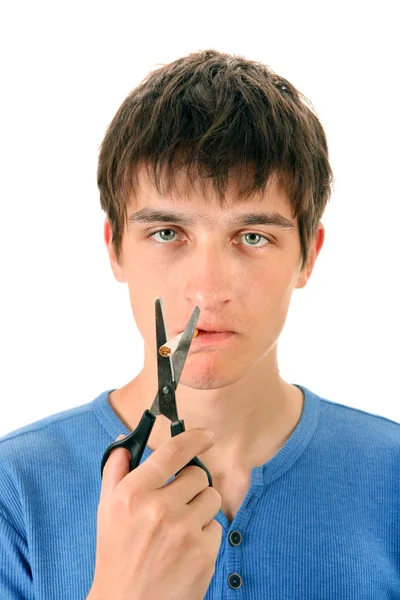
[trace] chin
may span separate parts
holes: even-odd
[[[234,384],[241,380],[246,374],[248,367],[241,366],[231,360],[216,360],[209,356],[197,361],[187,361],[181,375],[180,383],[178,384],[192,389],[205,390],[211,390],[223,388]]]

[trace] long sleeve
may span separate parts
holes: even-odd
[[[232,522],[220,509],[215,518],[223,528],[222,542],[215,569],[205,600],[239,597],[243,600],[338,600],[400,600],[400,423],[323,399],[305,388],[304,405],[300,421],[281,450],[263,465],[253,466],[247,493]],[[8,434],[0,440],[0,600],[85,600],[92,586],[96,555],[97,513],[101,488],[100,464],[105,449],[121,433],[130,434],[108,402],[108,389],[92,402],[49,417]],[[143,463],[153,452],[147,447],[142,458]]]
[[[0,596],[1,600],[34,600],[33,585],[31,573],[28,558],[28,549],[26,543],[7,521],[1,513],[0,516]]]

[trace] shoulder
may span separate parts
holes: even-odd
[[[92,401],[83,405],[66,410],[46,417],[12,431],[1,437],[0,438],[0,458],[5,458],[7,454],[13,453],[20,448],[27,446],[34,450],[36,443],[40,440],[40,444],[46,444],[46,440],[53,437],[55,433],[60,433],[60,431],[69,431],[74,422],[84,420],[87,415],[92,411]]]
[[[19,531],[22,527],[22,516],[27,510],[27,503],[39,505],[44,492],[55,495],[67,477],[71,485],[78,486],[84,474],[86,478],[96,475],[99,470],[102,449],[106,446],[109,435],[98,417],[98,413],[108,390],[90,402],[49,416],[10,432],[0,438],[0,513]]]
[[[335,416],[337,425],[345,428],[349,426],[352,427],[357,424],[360,427],[359,432],[362,434],[374,432],[381,433],[385,432],[391,438],[396,439],[400,439],[400,423],[382,415],[358,408],[343,404],[331,399],[321,398],[322,402],[322,408],[327,417]]]
[[[334,443],[336,450],[340,452],[342,444],[346,450],[352,449],[356,454],[359,452],[372,453],[376,456],[383,455],[400,457],[400,423],[381,415],[341,403],[332,398],[328,399],[318,395],[305,388],[309,400],[319,404],[319,426],[316,431],[316,435],[320,435],[324,441]]]
[[[73,454],[76,448],[85,438],[89,439],[95,435],[98,437],[101,423],[98,417],[99,408],[108,394],[108,390],[92,400],[84,404],[56,413],[14,430],[0,437],[0,477],[5,468],[10,468],[24,470],[28,463],[34,463],[39,457],[41,461],[53,460],[61,453],[69,453]]]

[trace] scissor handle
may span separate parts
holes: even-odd
[[[204,464],[198,457],[194,457],[186,466],[197,466],[203,469],[207,475],[210,487],[213,487],[213,484],[211,475],[207,468]],[[171,431],[171,437],[174,437],[179,434],[185,431],[184,420],[179,420],[178,422],[172,423],[170,427]],[[181,468],[176,474],[177,476],[185,467]]]
[[[101,464],[101,476],[103,475],[103,471],[105,464],[113,450],[120,447],[125,448],[130,452],[130,471],[138,467],[151,432],[156,418],[157,417],[148,410],[145,410],[141,419],[136,429],[125,438],[114,442],[107,448],[103,456]]]

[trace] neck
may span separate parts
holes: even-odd
[[[274,456],[288,439],[299,421],[303,406],[303,395],[300,389],[284,381],[279,374],[275,346],[259,363],[239,380],[227,385],[213,389],[196,389],[190,386],[184,370],[176,392],[176,396],[179,418],[184,420],[186,429],[197,427],[204,427],[212,430],[217,438],[214,447],[200,456],[214,476],[222,477],[232,469],[246,473],[254,466],[263,464]],[[155,362],[153,357],[146,355],[143,369],[138,376],[122,388],[110,394],[110,404],[129,430],[133,430],[139,421],[144,410],[151,407],[157,387]],[[165,417],[159,416],[156,420],[148,445],[153,450],[170,438],[170,422]]]

